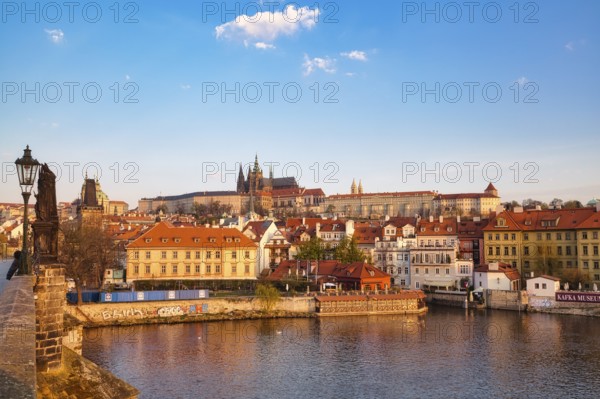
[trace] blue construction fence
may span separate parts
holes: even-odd
[[[202,290],[183,290],[161,291],[138,291],[104,292],[84,292],[82,299],[84,303],[94,302],[107,303],[130,302],[153,301],[185,300],[204,299],[209,298],[209,290],[204,289]],[[69,303],[73,304],[77,303],[77,292],[70,292],[66,294]]]

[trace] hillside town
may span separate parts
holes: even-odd
[[[271,282],[288,291],[326,290],[382,291],[396,289],[459,291],[483,289],[525,290],[528,280],[543,277],[560,281],[560,286],[596,291],[600,282],[600,201],[593,199],[577,206],[557,200],[550,204],[503,202],[496,187],[491,183],[480,193],[441,194],[436,191],[377,193],[365,192],[362,181],[353,181],[348,194],[326,195],[322,189],[300,187],[294,178],[265,176],[256,156],[253,166],[245,172],[240,168],[235,191],[208,191],[140,199],[134,210],[125,202],[111,199],[102,190],[100,180],[86,177],[75,201],[58,203],[58,213],[61,223],[78,223],[96,227],[112,241],[109,259],[97,263],[78,278],[84,288],[127,287],[178,284],[197,288],[218,287],[231,289],[250,286],[257,281]],[[0,245],[5,259],[21,246],[23,231],[23,204],[0,203]]]

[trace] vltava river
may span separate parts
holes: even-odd
[[[141,390],[141,398],[409,398],[600,398],[600,319],[486,310],[480,311],[438,307],[421,316],[370,316],[311,319],[244,321],[97,329],[87,331],[84,340],[84,355]]]

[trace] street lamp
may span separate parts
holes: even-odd
[[[28,203],[40,164],[37,160],[32,158],[31,151],[27,144],[23,157],[16,160],[15,163],[20,184],[25,207],[24,208],[23,238],[23,242],[21,258],[21,267],[20,274],[30,274],[27,257],[28,250],[27,247],[28,223]]]

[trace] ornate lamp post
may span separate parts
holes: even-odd
[[[23,157],[16,160],[15,163],[20,184],[25,207],[24,208],[23,240],[23,244],[21,258],[21,267],[20,274],[30,274],[29,266],[27,257],[28,251],[27,245],[28,227],[28,203],[40,164],[37,160],[32,158],[30,148],[28,145],[24,151]]]

